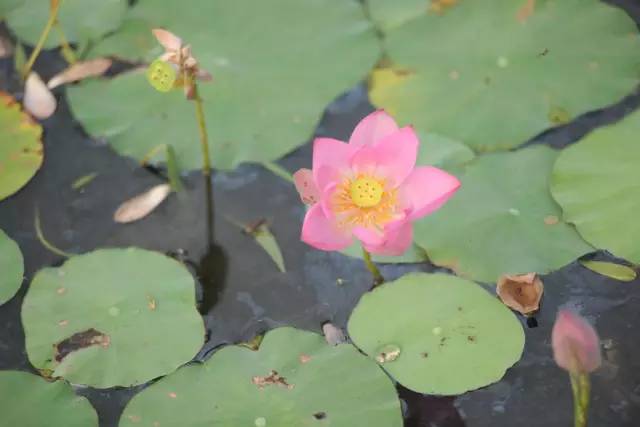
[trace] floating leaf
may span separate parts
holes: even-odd
[[[25,110],[38,119],[45,119],[51,116],[55,111],[57,106],[57,102],[55,98],[36,72],[31,72],[27,78],[25,84],[25,89],[23,101],[23,105]]]
[[[68,41],[72,43],[85,43],[90,40],[96,40],[105,34],[117,29],[127,8],[127,0],[64,0],[60,7],[58,21]],[[9,2],[14,3],[13,7],[7,7],[6,23],[17,37],[30,45],[35,45],[49,17],[49,2],[41,0],[23,0],[19,1],[9,0]],[[62,40],[52,31],[44,45],[45,48],[52,48],[58,46]],[[0,6],[0,11],[5,7]]]
[[[517,275],[504,275],[499,278],[496,289],[497,294],[504,304],[516,311],[524,315],[529,315],[533,314],[539,310],[540,303],[544,290],[544,285],[540,278],[534,273]]]
[[[252,233],[256,241],[268,254],[281,272],[286,272],[283,256],[277,241],[265,223]]]
[[[349,334],[355,344],[373,359],[379,361],[390,375],[405,387],[421,393],[454,395],[485,386],[499,380],[507,369],[520,359],[524,344],[524,333],[521,324],[510,311],[494,297],[474,283],[451,275],[415,273],[381,285],[363,296],[354,310],[348,323]]]
[[[637,217],[640,210],[640,145],[637,140],[640,129],[640,113],[634,113],[619,123],[595,130],[578,143],[563,150],[554,167],[551,182],[552,195],[562,208],[565,220],[574,224],[582,237],[597,248],[607,249],[616,255],[635,263],[640,263],[640,222]]]
[[[420,130],[426,130],[454,138],[478,150],[496,150],[514,147],[550,127],[564,122],[583,113],[616,102],[634,90],[639,80],[635,55],[640,49],[637,25],[624,10],[597,0],[570,0],[538,2],[533,13],[522,23],[516,18],[525,0],[458,1],[455,6],[447,8],[442,15],[412,1],[385,2],[368,0],[371,14],[382,26],[384,46],[389,61],[381,65],[392,72],[405,72],[401,78],[391,84],[373,83],[370,87],[370,99],[375,106],[385,108],[401,122],[412,123]]]
[[[384,372],[351,345],[328,346],[320,335],[291,328],[278,328],[267,333],[257,352],[242,346],[227,346],[218,351],[206,362],[181,368],[175,373],[153,384],[135,396],[126,407],[120,420],[119,427],[137,427],[142,420],[147,425],[193,427],[206,426],[314,426],[351,427],[356,424],[371,427],[399,427],[403,424],[399,401],[392,383]]]
[[[0,400],[0,411],[3,425],[8,426],[32,427],[53,426],[76,427],[98,427],[98,416],[90,403],[86,398],[75,395],[71,386],[63,381],[49,382],[35,375],[19,371],[0,371],[0,395],[6,397]]]
[[[468,147],[462,143],[456,140],[429,132],[420,132],[420,140],[421,142],[416,163],[418,166],[431,165],[450,171],[455,171],[461,166],[473,160],[475,156],[474,152]]]
[[[102,388],[140,384],[173,371],[193,357],[203,344],[204,330],[202,319],[196,310],[194,280],[187,270],[176,261],[157,253],[135,248],[122,249],[103,249],[73,257],[60,267],[40,270],[34,278],[25,297],[22,311],[27,353],[30,361],[37,369],[49,371],[53,377],[61,376],[72,382]]]
[[[364,15],[361,5],[356,0],[276,0],[269,2],[246,0],[193,0],[186,9],[182,0],[164,0],[160,8],[155,2],[139,1],[131,8],[122,34],[117,33],[105,40],[105,49],[98,43],[90,55],[115,56],[134,61],[152,61],[162,52],[150,29],[160,26],[178,34],[191,44],[201,66],[216,76],[214,84],[198,86],[199,94],[203,99],[214,167],[230,170],[245,161],[264,162],[276,159],[305,143],[312,134],[327,104],[341,93],[359,82],[378,59],[379,49],[373,28]],[[193,104],[185,101],[180,92],[160,93],[150,88],[145,76],[128,74],[104,81],[88,81],[69,89],[68,96],[74,114],[91,135],[105,137],[120,154],[140,159],[153,147],[163,142],[172,142],[179,164],[186,169],[201,168],[201,154]]]
[[[60,85],[85,79],[89,77],[94,77],[103,75],[108,70],[112,63],[112,60],[107,58],[98,58],[81,62],[77,62],[61,72],[57,74],[48,81],[47,85],[50,90]]]
[[[240,228],[243,232],[252,236],[256,241],[271,258],[281,272],[285,272],[284,259],[276,239],[269,229],[264,219],[259,220],[253,224],[245,225],[230,218],[227,218],[228,221]]]
[[[588,260],[586,261],[579,261],[582,265],[590,270],[602,275],[616,280],[628,282],[636,279],[637,275],[636,271],[632,268],[627,266],[610,262]]]
[[[136,221],[145,217],[150,214],[153,210],[163,202],[171,192],[171,187],[167,184],[159,184],[144,192],[122,203],[118,208],[114,214],[114,221],[120,223],[127,223]]]
[[[422,220],[417,222],[414,237],[417,244],[427,251],[430,259],[434,264],[451,268],[461,275],[485,282],[495,282],[501,275],[528,272],[544,273],[559,268],[594,249],[582,240],[574,228],[563,222],[549,222],[548,216],[561,217],[560,209],[548,193],[548,180],[557,152],[544,146],[536,146],[509,153],[498,153],[481,156],[467,166],[465,173],[461,177],[462,187],[443,208]]]
[[[17,292],[22,284],[24,271],[24,263],[22,254],[18,245],[0,229],[0,306],[11,299]]]
[[[388,30],[394,27],[400,26],[409,21],[419,17],[429,10],[430,1],[420,0],[396,0],[392,1],[386,0],[366,0],[365,4],[369,11],[369,15],[378,28],[384,31]]]
[[[42,128],[30,118],[28,114],[21,112],[20,107],[12,97],[4,92],[0,92],[0,200],[10,196],[24,186],[35,174],[42,164],[43,158],[43,149],[41,140]]]

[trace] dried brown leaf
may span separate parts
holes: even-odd
[[[103,75],[112,64],[112,60],[107,58],[99,58],[81,62],[77,62],[58,74],[51,78],[47,84],[50,90],[63,84],[82,80],[88,77],[93,77]]]
[[[503,303],[514,310],[524,315],[529,315],[538,311],[544,288],[543,284],[539,277],[534,273],[529,273],[518,275],[504,275],[500,277],[497,283],[497,294]]]
[[[38,119],[45,119],[49,117],[55,112],[57,105],[56,99],[38,75],[38,74],[32,71],[26,79],[25,88],[25,92],[23,101],[23,105],[26,110]]]
[[[168,184],[160,184],[128,200],[121,204],[114,214],[114,221],[120,223],[129,223],[143,218],[149,214],[158,206],[163,202],[172,190]]]
[[[521,23],[525,23],[533,14],[535,10],[535,0],[525,0],[525,2],[518,10],[516,15],[516,19]]]

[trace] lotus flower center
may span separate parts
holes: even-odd
[[[384,191],[382,184],[376,179],[368,177],[360,177],[352,182],[350,188],[350,195],[352,200],[355,205],[361,208],[369,208],[378,205],[382,199]]]

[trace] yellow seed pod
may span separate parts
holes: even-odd
[[[150,84],[157,90],[161,92],[167,92],[174,88],[177,76],[176,70],[168,63],[159,59],[155,59],[149,66],[147,70],[147,77]]]

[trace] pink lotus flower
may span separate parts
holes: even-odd
[[[601,363],[601,355],[599,343],[599,339],[595,330],[584,318],[567,310],[561,310],[558,315],[552,330],[552,345],[555,361],[562,368],[572,373],[589,373],[597,369]]]
[[[354,236],[361,241],[367,252],[384,255],[401,255],[409,248],[413,240],[413,221],[437,210],[453,195],[460,185],[457,178],[435,167],[415,167],[419,141],[412,127],[404,127],[399,129],[392,117],[380,110],[365,117],[355,128],[348,143],[328,138],[316,138],[313,148],[313,170],[301,169],[294,174],[295,183],[303,201],[311,206],[305,217],[301,235],[301,240],[318,249],[331,251],[344,249],[351,244]]]

